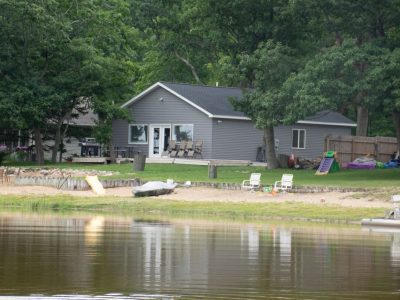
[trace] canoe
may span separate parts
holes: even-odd
[[[376,218],[372,218],[368,219],[362,219],[361,224],[367,226],[379,226],[396,227],[400,227],[400,219],[394,219]]]
[[[136,187],[133,188],[132,192],[135,197],[139,197],[156,196],[172,193],[174,189],[176,186],[175,184],[165,183],[161,181],[150,181],[140,186]]]

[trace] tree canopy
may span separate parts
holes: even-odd
[[[215,85],[239,86],[245,89],[244,100],[235,103],[236,108],[245,112],[265,132],[270,162],[274,158],[272,129],[274,125],[289,124],[321,108],[330,108],[357,120],[359,135],[396,134],[400,142],[399,66],[400,62],[400,0],[375,1],[355,0],[298,1],[282,0],[108,0],[86,0],[78,1],[56,0],[0,0],[0,128],[16,128],[30,131],[34,135],[39,163],[43,163],[42,136],[51,135],[58,145],[62,139],[64,118],[73,111],[84,111],[89,107],[99,114],[98,138],[104,143],[109,143],[111,119],[125,116],[119,105],[134,94],[160,80]],[[53,161],[57,154],[58,146],[54,146]]]

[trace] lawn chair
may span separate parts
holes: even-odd
[[[6,173],[6,169],[4,168],[0,168],[0,183],[2,183],[3,184],[8,182],[8,177]]]
[[[252,173],[249,180],[244,180],[242,183],[242,189],[245,190],[252,190],[259,189],[260,187],[260,182],[261,174],[259,173]]]
[[[167,150],[169,154],[169,157],[176,157],[176,156],[178,152],[178,145],[177,145],[175,140],[170,140],[168,145],[168,149]]]
[[[274,190],[277,191],[281,190],[282,191],[287,191],[291,189],[293,184],[293,174],[284,174],[283,173],[282,178],[280,181],[276,181],[274,185]]]
[[[186,152],[185,154],[186,158],[193,158],[194,154],[194,152],[193,141],[188,141],[186,147]]]
[[[194,150],[193,157],[194,158],[199,155],[202,159],[203,158],[202,153],[203,143],[202,139],[201,141],[197,141],[194,146]]]
[[[186,157],[185,156],[187,144],[187,141],[181,141],[180,148],[179,146],[179,151],[177,155],[177,157],[182,158]]]

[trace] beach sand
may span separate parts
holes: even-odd
[[[216,202],[239,203],[257,203],[280,202],[290,201],[291,202],[299,202],[309,204],[324,205],[328,204],[349,207],[362,207],[389,208],[393,206],[389,201],[391,197],[387,195],[383,196],[378,193],[329,192],[321,193],[280,193],[273,195],[269,193],[254,191],[231,190],[196,187],[188,188],[176,188],[172,194],[164,195],[156,197],[155,199],[166,200]],[[29,195],[41,195],[45,196],[60,195],[69,195],[79,197],[102,197],[97,195],[92,191],[70,191],[60,190],[51,187],[37,186],[22,186],[0,185],[0,195],[21,195],[29,197]],[[106,196],[125,197],[132,197],[132,188],[128,187],[106,189]]]

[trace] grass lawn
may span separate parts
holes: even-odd
[[[268,170],[263,167],[218,167],[218,179],[209,179],[208,176],[207,166],[180,165],[178,164],[146,164],[145,171],[133,173],[132,164],[113,164],[107,165],[62,163],[60,164],[47,164],[46,167],[51,168],[67,168],[80,169],[99,170],[120,172],[112,178],[128,179],[126,178],[140,178],[144,180],[165,180],[169,178],[182,182],[187,180],[194,181],[205,181],[235,183],[240,183],[245,179],[249,179],[250,173],[258,172],[262,174],[261,179],[263,185],[272,185],[275,181],[280,179],[283,173],[290,173],[294,174],[294,185],[331,186],[373,188],[393,188],[400,187],[400,169],[349,170],[344,170],[324,176],[315,176],[315,170],[302,170],[284,169]],[[36,165],[30,165],[25,164],[17,166],[36,167]]]
[[[353,208],[328,205],[317,205],[280,201],[276,203],[232,203],[210,202],[190,202],[182,201],[162,200],[151,198],[134,198],[106,197],[88,198],[65,196],[30,196],[29,198],[22,196],[8,196],[0,196],[0,208],[7,209],[15,209],[19,211],[48,211],[69,212],[74,211],[124,215],[159,215],[209,218],[228,219],[239,219],[257,221],[276,219],[310,221],[322,221],[336,223],[360,222],[361,218],[366,218],[380,216],[384,214],[384,209],[376,208]]]

